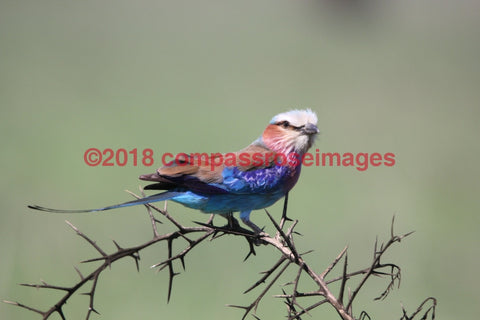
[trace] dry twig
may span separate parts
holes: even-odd
[[[287,308],[287,319],[299,319],[310,311],[326,304],[332,306],[337,312],[340,318],[346,320],[371,319],[366,311],[361,311],[356,318],[353,312],[353,304],[370,276],[388,276],[390,279],[385,290],[375,299],[384,299],[395,286],[400,284],[401,270],[399,266],[391,263],[381,263],[381,259],[387,250],[394,244],[409,236],[411,232],[398,236],[393,232],[394,220],[392,220],[390,238],[383,244],[375,243],[372,263],[364,269],[348,272],[347,247],[343,249],[328,267],[322,272],[315,272],[304,258],[307,253],[299,253],[295,246],[294,235],[298,234],[294,230],[298,222],[287,218],[287,195],[281,220],[278,224],[266,210],[266,212],[276,230],[274,237],[264,233],[259,237],[251,232],[241,228],[234,219],[232,225],[217,227],[213,225],[213,214],[206,222],[194,227],[183,226],[170,215],[165,207],[161,209],[152,204],[146,205],[153,231],[153,238],[142,244],[128,248],[123,248],[115,241],[116,252],[108,253],[102,249],[89,237],[68,221],[65,222],[99,253],[98,257],[82,261],[81,263],[102,262],[94,271],[84,276],[76,266],[75,269],[80,278],[73,286],[55,286],[42,281],[40,284],[22,284],[23,286],[60,291],[65,293],[52,307],[45,311],[17,302],[3,301],[41,315],[43,319],[48,319],[56,312],[62,319],[66,319],[63,308],[69,299],[76,294],[83,294],[89,296],[89,304],[86,313],[86,320],[91,318],[92,313],[98,313],[94,303],[96,290],[101,273],[118,260],[129,257],[134,260],[137,270],[139,270],[140,251],[159,242],[167,242],[167,258],[152,266],[160,271],[167,268],[169,277],[168,300],[170,300],[173,286],[173,278],[179,274],[175,271],[174,262],[178,260],[185,271],[185,257],[199,244],[208,239],[217,239],[222,235],[234,235],[246,237],[249,245],[249,252],[246,259],[255,254],[254,244],[262,243],[273,247],[279,251],[280,256],[273,266],[263,273],[262,277],[243,293],[248,293],[265,283],[264,288],[248,306],[228,305],[244,311],[242,319],[246,318],[249,314],[258,319],[256,312],[260,304],[267,294],[289,268],[295,267],[297,271],[294,278],[286,284],[293,288],[289,294],[284,287],[281,294],[273,296],[283,300]],[[427,319],[435,319],[436,298],[429,297],[422,302],[415,312],[409,315],[402,305],[402,320]],[[177,230],[163,234],[158,233],[157,225],[160,221],[154,216],[153,212],[162,214]],[[307,277],[316,284],[317,289],[309,292],[300,292],[299,281],[302,276]],[[178,239],[183,239],[188,244],[178,253],[173,252],[173,242]],[[343,266],[339,276],[326,280],[329,275],[343,258]],[[354,277],[361,278],[354,290],[347,287],[347,282]],[[328,285],[340,281],[340,288],[338,296],[333,293]],[[318,301],[306,306],[301,299],[306,297],[318,297]],[[85,288],[90,281],[91,285],[86,293],[79,293],[80,289]],[[285,232],[284,230],[286,222],[292,222]],[[140,197],[132,193],[136,198]]]

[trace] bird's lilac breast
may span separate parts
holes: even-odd
[[[286,179],[284,189],[285,187],[285,192],[287,192],[291,190],[294,187],[298,180],[300,175],[301,169],[301,165],[300,165],[293,167],[292,171],[289,172],[289,176]]]

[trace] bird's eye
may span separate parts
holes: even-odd
[[[285,128],[288,128],[290,125],[288,121],[283,121],[278,124]]]

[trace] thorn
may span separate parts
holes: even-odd
[[[132,256],[135,261],[137,272],[139,272],[139,264],[140,256],[136,256],[132,255]]]
[[[211,242],[212,241],[226,235],[226,233],[224,232],[220,232],[222,231],[215,230],[211,238]]]
[[[121,251],[123,249],[116,241],[112,239],[112,240],[116,247],[118,251]]]
[[[196,224],[206,227],[211,228],[215,227],[211,224],[206,223],[195,221],[191,221],[194,222]]]
[[[235,305],[228,304],[224,306],[228,307],[237,308],[246,310],[249,308],[245,306]]]
[[[410,232],[409,232],[403,235],[401,238],[403,238],[407,237],[412,234],[416,232],[415,230]]]
[[[93,262],[106,260],[106,258],[105,257],[102,257],[98,258],[94,258],[81,261],[79,262],[82,263],[88,263]]]
[[[180,256],[180,260],[184,271],[185,271],[185,261],[184,260],[185,256]]]
[[[279,285],[282,287],[288,286],[296,283],[294,281],[290,281],[286,283]],[[283,288],[282,291],[284,291]]]
[[[166,268],[168,265],[166,262],[164,265],[163,263],[163,265],[159,267],[157,272],[159,272]]]
[[[395,217],[395,213],[392,217],[391,228],[391,238],[395,237],[394,236],[394,227]]]
[[[171,296],[172,289],[173,283],[173,279],[176,275],[175,271],[174,273],[173,265],[172,261],[170,261],[165,265],[168,265],[169,269],[169,279],[168,290],[167,303],[169,303]],[[168,259],[170,260],[172,257],[172,246],[173,240],[171,239],[169,239],[167,243],[168,253]]]
[[[249,252],[245,258],[244,258],[243,262],[244,262],[253,254],[255,256],[256,256],[256,252],[254,247],[252,241],[247,238],[247,240],[249,244]]]
[[[316,250],[311,249],[313,250],[309,250],[305,252],[300,254],[300,256],[303,256],[311,253],[315,251]]]
[[[83,282],[84,279],[84,276],[83,275],[80,271],[75,265],[74,268],[78,274],[80,278]]]
[[[95,309],[96,308],[91,307],[88,309],[95,313],[99,315],[101,314]]]

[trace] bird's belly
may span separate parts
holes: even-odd
[[[265,208],[272,205],[285,195],[282,192],[266,194],[230,194],[212,195],[208,197],[201,196],[193,193],[188,192],[187,194],[175,197],[171,200],[182,204],[187,207],[200,210],[206,213],[224,213],[256,210]]]

